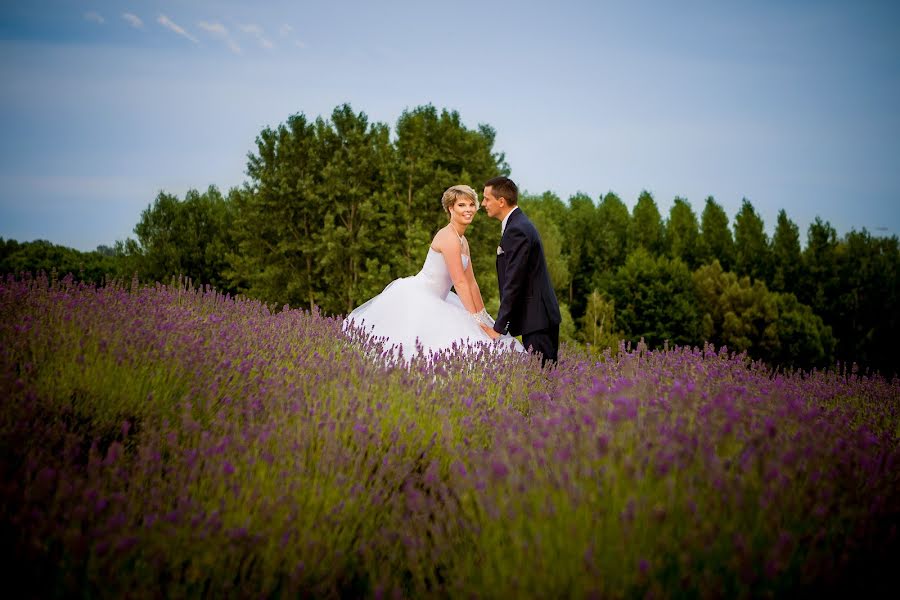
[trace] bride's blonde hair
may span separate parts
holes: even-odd
[[[478,196],[474,189],[467,185],[461,185],[463,184],[450,187],[443,193],[441,201],[444,209],[448,216],[450,215],[450,208],[461,196],[471,198],[475,203],[477,211],[479,207],[479,203]]]

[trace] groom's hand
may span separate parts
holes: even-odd
[[[495,341],[500,338],[500,334],[495,331],[494,329],[489,327],[484,324],[480,324],[481,327],[490,338]]]

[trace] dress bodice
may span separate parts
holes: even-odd
[[[424,264],[419,273],[415,276],[425,282],[428,288],[441,298],[446,298],[452,286],[452,281],[443,254],[429,247]],[[469,256],[462,254],[462,265],[464,270],[468,268],[469,264]]]

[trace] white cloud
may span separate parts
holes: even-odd
[[[175,23],[164,14],[160,14],[157,20],[159,24],[173,32],[186,38],[195,44],[199,44],[199,40],[188,32],[182,27]]]
[[[217,22],[212,23],[201,21],[197,24],[200,28],[209,33],[216,36],[227,36],[228,34],[227,28],[222,24]]]
[[[273,42],[266,37],[263,29],[259,25],[253,24],[239,24],[239,29],[243,32],[253,36],[256,38],[260,46],[267,49],[272,49],[274,46]]]
[[[243,32],[258,36],[262,36],[263,32],[262,28],[258,25],[254,24],[242,24],[238,26]]]
[[[242,53],[240,46],[233,40],[225,26],[217,22],[210,23],[208,22],[202,21],[198,23],[199,27],[214,37],[221,40],[230,48],[233,53],[238,54]]]
[[[285,38],[289,38],[291,43],[293,43],[296,47],[301,48],[306,48],[306,44],[294,35],[294,29],[290,24],[285,23],[280,26],[279,31],[279,36]]]
[[[94,11],[86,12],[83,16],[85,20],[93,22],[99,24],[104,24],[105,20],[100,14]]]
[[[135,28],[143,28],[143,21],[137,16],[131,13],[126,12],[121,15],[123,19]]]

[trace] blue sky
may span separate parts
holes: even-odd
[[[614,190],[631,208],[642,189],[650,190],[665,215],[677,195],[688,199],[698,213],[710,194],[733,216],[746,196],[771,230],[781,207],[800,227],[803,242],[808,224],[818,215],[843,232],[864,227],[876,235],[900,235],[900,10],[894,2],[771,1],[587,2],[423,2],[63,0],[4,1],[0,13],[0,236],[21,240],[44,239],[85,250],[130,236],[141,212],[161,190],[179,195],[214,184],[224,191],[245,181],[246,156],[259,132],[299,111],[314,119],[345,103],[392,127],[404,109],[426,104],[458,111],[466,125],[490,124],[520,186],[532,194],[550,190],[565,198],[579,191],[595,197]]]

